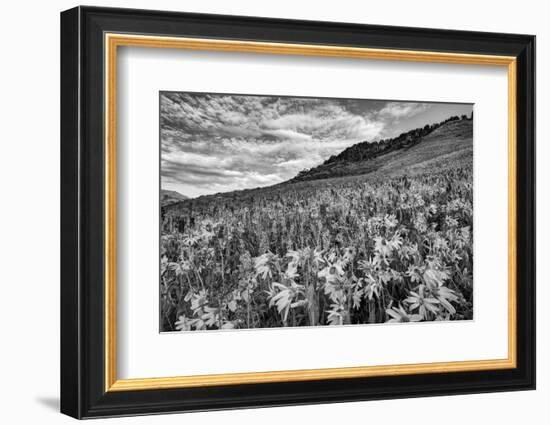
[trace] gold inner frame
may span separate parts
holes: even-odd
[[[516,93],[516,57],[503,56],[346,47],[319,45],[293,44],[153,36],[106,33],[104,41],[105,51],[105,224],[105,374],[105,391],[123,391],[261,383],[383,376],[491,370],[515,368],[517,364],[516,351],[517,324],[516,319],[516,261],[517,243],[516,236]],[[117,379],[116,271],[117,260],[116,251],[116,198],[117,74],[117,49],[121,46],[241,52],[272,54],[317,56],[400,61],[502,66],[507,68],[508,76],[508,357],[503,359],[425,363],[279,371],[126,379]]]

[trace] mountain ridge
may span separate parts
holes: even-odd
[[[162,206],[163,206],[175,203],[189,199],[190,198],[174,190],[171,190],[161,189],[160,194],[160,201]]]
[[[472,119],[464,115],[461,117],[453,116],[441,122],[421,127],[402,133],[398,136],[373,142],[365,141],[357,143],[345,149],[337,155],[333,155],[321,164],[310,169],[303,170],[289,181],[292,182],[315,180],[348,175],[366,174],[374,172],[380,168],[380,161],[374,161],[378,158],[385,157],[394,152],[402,153],[421,143],[425,139],[442,127],[447,126],[451,123],[456,122],[472,122]]]

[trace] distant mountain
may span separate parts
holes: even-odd
[[[167,190],[161,189],[161,194],[160,199],[162,207],[163,206],[171,204],[185,200],[190,198],[183,195],[176,191],[171,190]]]
[[[415,129],[401,134],[394,138],[381,140],[376,142],[360,142],[346,149],[339,154],[331,157],[322,164],[309,170],[303,170],[289,182],[298,182],[373,173],[386,175],[403,174],[414,171],[434,171],[448,165],[447,161],[453,158],[462,161],[467,160],[471,162],[473,145],[473,120],[466,117],[453,116],[442,122]]]

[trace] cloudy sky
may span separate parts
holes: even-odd
[[[290,179],[303,169],[317,166],[329,157],[360,141],[373,141],[397,135],[404,131],[444,120],[452,115],[471,114],[472,105],[368,100],[210,94],[160,92],[161,173],[163,189],[175,190],[190,197],[275,184]]]

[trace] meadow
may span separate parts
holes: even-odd
[[[244,191],[185,200],[162,208],[161,232],[161,331],[170,331],[362,324],[373,323],[473,319],[473,241],[472,170],[470,152],[468,161],[446,161],[444,171],[427,171],[420,166],[416,172],[403,175],[356,176],[285,184],[262,190]]]

